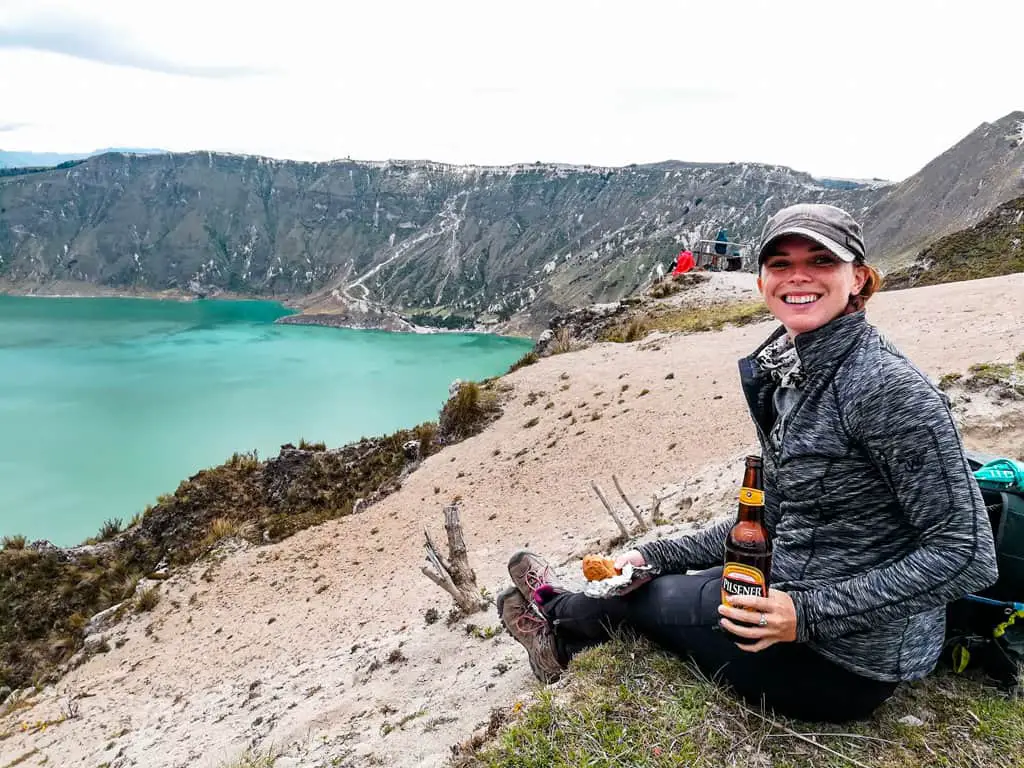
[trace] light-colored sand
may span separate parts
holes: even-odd
[[[463,623],[445,627],[449,599],[420,573],[424,525],[443,541],[442,507],[457,494],[463,497],[463,519],[478,583],[494,593],[508,583],[504,563],[513,550],[527,545],[578,573],[577,553],[590,542],[616,533],[613,524],[588,486],[594,478],[611,494],[613,472],[635,500],[648,503],[653,492],[687,482],[686,495],[701,503],[697,473],[737,472],[735,460],[753,445],[753,433],[737,383],[736,360],[759,343],[774,326],[767,324],[703,334],[653,338],[631,345],[602,345],[544,360],[507,377],[514,390],[504,416],[484,433],[428,459],[399,492],[362,514],[303,532],[280,544],[243,551],[176,576],[163,586],[163,600],[153,612],[132,617],[109,635],[112,650],[95,658],[37,697],[37,705],[0,721],[0,733],[16,731],[0,742],[0,766],[36,748],[23,766],[220,766],[250,747],[282,749],[280,765],[357,765],[438,766],[446,760],[450,747],[486,720],[491,709],[528,694],[533,684],[520,647],[504,634],[486,640],[468,636]],[[932,376],[962,370],[975,361],[1009,360],[1024,347],[1024,275],[878,295],[870,304],[869,317]],[[78,696],[79,716],[36,733],[18,731],[19,723],[58,718],[67,696]],[[728,508],[729,490],[740,477],[720,476],[713,512]],[[483,628],[498,626],[490,610],[468,619]],[[424,611],[437,607],[442,621],[427,626]],[[678,494],[666,511],[679,516]],[[530,392],[542,393],[528,406]]]

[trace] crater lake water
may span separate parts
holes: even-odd
[[[119,298],[31,298],[0,295],[0,535],[21,534],[67,547],[95,534],[107,518],[128,519],[200,469],[222,463],[235,452],[257,450],[261,459],[277,454],[281,444],[307,439],[336,447],[364,436],[384,434],[437,418],[453,379],[480,379],[501,373],[533,346],[529,341],[479,334],[402,334],[273,323],[289,310],[273,302],[205,300],[190,302]]]

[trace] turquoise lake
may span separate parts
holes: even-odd
[[[406,334],[273,324],[289,311],[276,303],[217,301],[179,302],[139,299],[29,298],[0,296],[0,535],[21,534],[65,546],[82,542],[111,517],[126,520],[199,469],[222,463],[234,452],[257,450],[261,459],[278,453],[281,443],[322,440],[331,447],[436,419],[453,379],[480,379],[501,373],[533,346],[529,341],[476,334]]]

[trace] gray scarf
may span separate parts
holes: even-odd
[[[806,379],[806,374],[802,369],[796,348],[788,334],[784,334],[778,339],[765,347],[756,357],[756,364],[763,372],[771,376],[777,383],[779,387],[788,387],[801,388]]]

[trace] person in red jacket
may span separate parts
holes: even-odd
[[[682,250],[679,255],[674,269],[672,275],[676,275],[683,274],[694,268],[695,264],[694,258],[692,252],[689,250]]]

